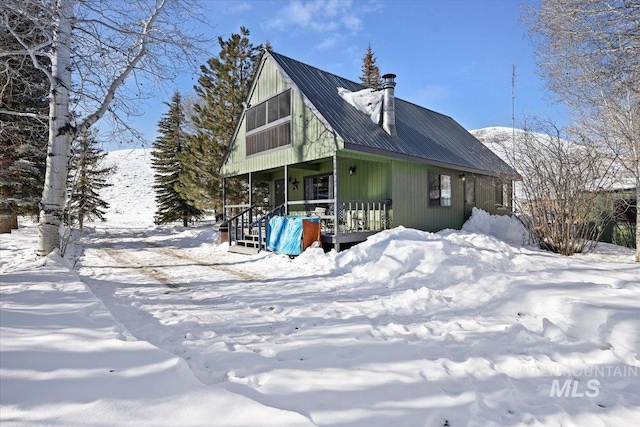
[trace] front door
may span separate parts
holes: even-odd
[[[281,180],[275,180],[275,206],[273,206],[273,208],[277,207],[285,203],[285,194],[284,179],[279,179]]]
[[[464,207],[465,221],[471,217],[473,207],[476,206],[475,187],[476,182],[475,179],[471,179],[467,178],[464,184]]]

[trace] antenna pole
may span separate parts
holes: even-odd
[[[512,158],[513,166],[515,169],[516,157],[516,151],[515,146],[516,142],[515,137],[515,79],[516,75],[515,70],[515,64],[512,64],[512,83],[511,87],[512,95]],[[511,181],[511,209],[515,214],[516,208],[516,187],[513,181]]]
[[[516,78],[515,69],[515,64],[513,64],[512,67],[512,83],[511,87],[512,95],[512,147],[514,146],[515,142],[515,76]]]

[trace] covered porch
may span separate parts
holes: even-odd
[[[392,201],[390,197],[390,164],[363,159],[335,156],[325,159],[289,165],[262,171],[251,172],[235,177],[245,180],[246,198],[242,204],[225,204],[224,217],[228,224],[230,245],[248,245],[260,250],[264,249],[264,235],[269,220],[276,215],[285,215],[317,217],[320,223],[322,247],[339,250],[347,245],[364,241],[369,236],[392,226]]]

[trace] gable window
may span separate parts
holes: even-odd
[[[333,174],[327,174],[325,175],[315,176],[309,177],[305,177],[304,183],[305,200],[316,200],[333,199]]]
[[[446,174],[429,173],[429,206],[451,206],[451,176]]]
[[[289,89],[247,110],[245,121],[246,121],[246,154],[250,155],[273,149],[291,144],[291,90]]]

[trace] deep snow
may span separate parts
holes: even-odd
[[[246,256],[226,252],[207,222],[188,228],[153,225],[153,193],[149,186],[148,150],[110,153],[109,158],[120,166],[107,223],[94,224],[76,240],[81,256],[71,260],[52,255],[44,266],[32,260],[36,229],[27,219],[14,234],[0,236],[0,422],[4,425],[177,425],[254,426],[271,425],[366,426],[592,426],[634,426],[640,418],[640,269],[629,249],[600,244],[597,253],[566,258],[526,247],[526,237],[516,222],[477,211],[461,231],[424,232],[397,227],[339,254],[311,248],[295,259],[268,253]]]

